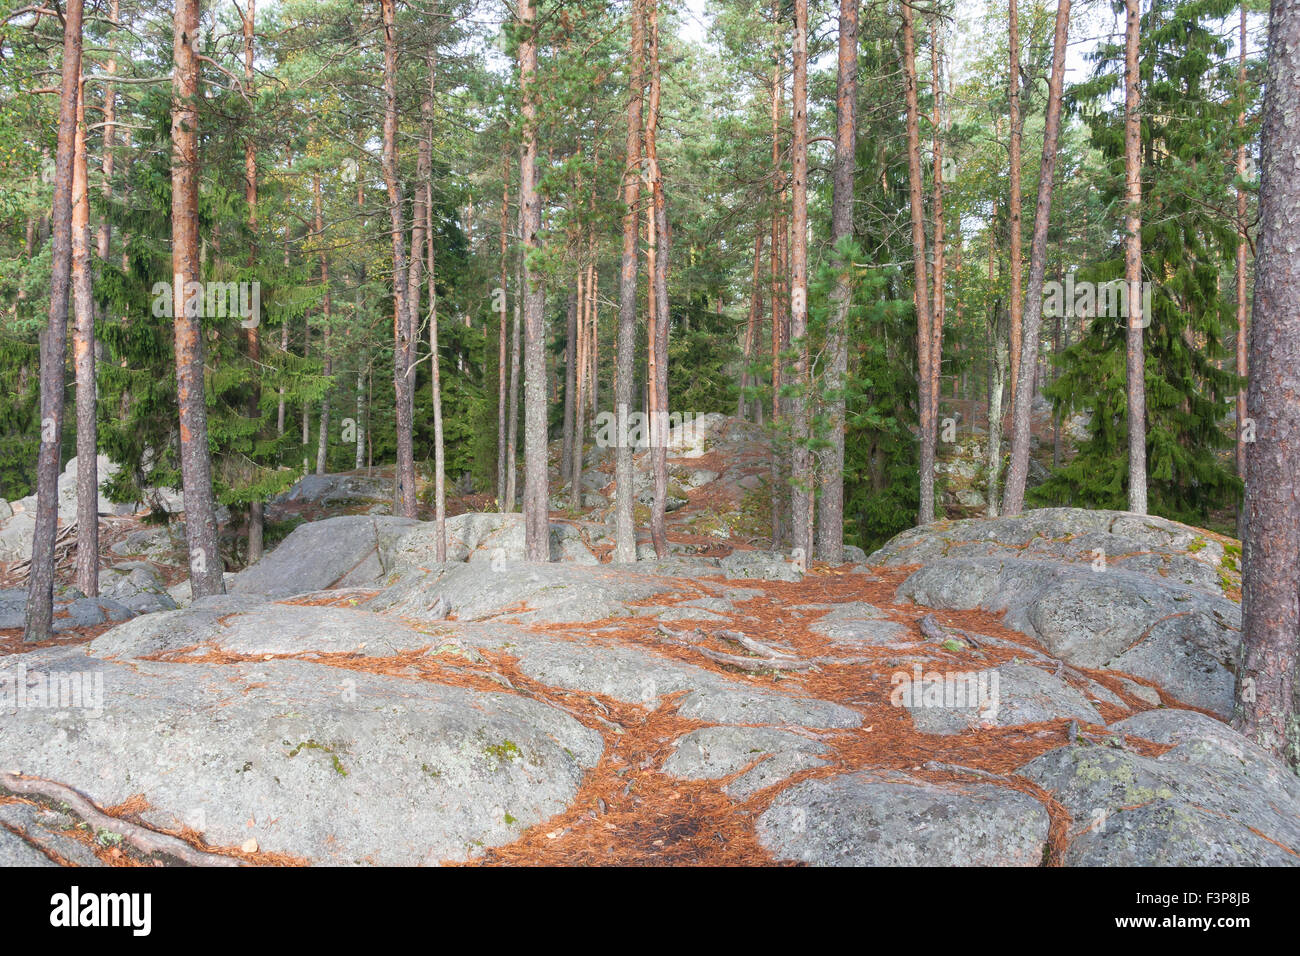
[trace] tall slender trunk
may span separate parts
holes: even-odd
[[[813,482],[809,401],[810,401],[807,286],[808,278],[807,139],[807,58],[808,0],[794,0],[795,19],[793,47],[793,144],[791,295],[791,339],[796,351],[793,367],[796,391],[791,398],[792,442],[791,454],[792,544],[810,561],[813,555],[815,486]]]
[[[501,173],[503,185],[502,202],[500,221],[500,282],[494,302],[498,312],[499,325],[498,388],[496,494],[499,510],[504,511],[505,485],[507,365],[507,346],[508,330],[507,311],[509,219],[509,176],[508,151],[503,148]]]
[[[582,270],[578,269],[573,286],[568,290],[566,309],[564,406],[563,415],[561,461],[561,483],[569,475],[572,458],[576,384],[579,322],[578,315],[584,277]],[[571,228],[569,246],[573,245],[574,232]]]
[[[575,331],[577,340],[572,417],[572,432],[568,458],[562,462],[562,471],[567,470],[569,474],[570,496],[570,507],[576,511],[582,504],[583,437],[585,404],[587,400],[587,378],[589,370],[589,346],[590,296],[591,275],[588,266],[579,271],[579,290],[576,301]]]
[[[1139,53],[1140,33],[1140,0],[1126,0],[1125,143],[1126,212],[1125,281],[1128,294],[1128,314],[1126,344],[1126,367],[1128,402],[1129,510],[1139,514],[1147,514],[1146,432],[1143,329],[1150,318],[1141,313],[1142,262],[1141,257],[1141,141]]]
[[[1236,469],[1238,477],[1244,481],[1247,469],[1247,445],[1244,426],[1246,415],[1247,395],[1245,382],[1248,371],[1248,347],[1247,258],[1248,232],[1246,191],[1239,185],[1236,191],[1236,206],[1238,237],[1235,265],[1236,291],[1236,373],[1243,380],[1236,397]],[[1236,156],[1236,173],[1239,180],[1246,177],[1245,98],[1247,31],[1247,7],[1243,4],[1240,11],[1239,38],[1238,89],[1240,103],[1236,123],[1239,140]],[[1238,503],[1238,537],[1245,539],[1245,513],[1244,496]]]
[[[852,291],[852,261],[836,253],[835,257],[836,279],[831,298],[833,313],[827,339],[825,402],[828,422],[828,446],[820,452],[819,464],[821,497],[817,529],[817,552],[820,559],[836,565],[843,562],[843,479],[845,444],[845,391],[847,368],[847,329]],[[853,200],[855,185],[855,169],[859,1],[840,0],[836,110],[837,117],[832,189],[831,242],[834,247],[853,237]]]
[[[286,421],[286,390],[283,385],[279,388],[277,412],[277,437],[284,437]],[[289,323],[287,318],[281,322],[280,339],[280,353],[287,355],[289,347]],[[290,265],[289,227],[286,222],[284,230],[283,264],[287,275]]]
[[[396,90],[398,58],[396,42],[395,0],[381,0],[384,40],[384,76],[385,110],[383,138],[383,171],[387,190],[393,260],[394,312],[394,376],[397,456],[395,490],[395,513],[412,518],[416,513],[416,487],[413,451],[411,389],[409,371],[412,365],[413,349],[408,311],[407,263],[402,216],[402,201],[397,152],[398,107]]]
[[[1295,293],[1300,280],[1300,133],[1295,118],[1300,112],[1300,0],[1274,0],[1270,17],[1261,142],[1260,212],[1249,361],[1248,415],[1256,422],[1256,437],[1247,454],[1247,535],[1244,554],[1243,607],[1243,648],[1237,680],[1234,726],[1252,740],[1300,770],[1300,684],[1297,680],[1297,636],[1300,632],[1300,591],[1296,571],[1300,563],[1300,404],[1294,400],[1300,363],[1300,302]]]
[[[936,426],[933,414],[931,365],[932,359],[932,318],[927,267],[919,136],[919,119],[913,11],[908,3],[903,6],[903,68],[905,88],[912,240],[914,272],[914,298],[917,318],[918,396],[920,456],[920,501],[918,524],[927,524],[935,519],[934,474]]]
[[[1009,0],[1009,63],[1008,86],[1010,122],[1009,143],[1010,218],[1009,233],[1009,260],[1010,292],[1009,297],[1010,329],[1011,395],[1016,395],[1019,379],[1023,330],[1022,259],[1022,163],[1021,159],[1023,127],[1020,111],[1020,47],[1018,13],[1018,0]]]
[[[623,190],[625,209],[623,217],[623,241],[620,272],[619,308],[615,388],[616,447],[615,452],[616,501],[615,506],[616,539],[615,559],[620,562],[634,562],[637,556],[634,516],[634,472],[633,451],[624,426],[630,415],[634,396],[634,383],[637,287],[638,283],[638,210],[640,193],[644,26],[642,0],[633,0],[630,11],[631,21],[629,63],[629,95]]]
[[[202,289],[200,283],[198,201],[198,133],[199,61],[192,44],[199,28],[199,0],[176,0],[174,18],[174,60],[172,118],[172,230],[175,355],[178,383],[177,398],[180,415],[181,462],[192,598],[224,593],[223,568],[218,549],[218,531],[212,487],[204,382],[205,344],[200,321]]]
[[[750,306],[742,354],[742,361],[739,393],[737,403],[737,417],[745,417],[747,407],[750,403],[746,399],[746,392],[751,386],[750,366],[753,360],[762,305],[762,295],[760,274],[764,239],[763,225],[760,221],[756,227],[752,273]]]
[[[521,359],[523,280],[522,249],[516,261],[516,293],[514,305],[514,317],[512,339],[508,421],[506,494],[502,509],[508,512],[514,512],[517,495],[517,446]],[[521,226],[523,209],[519,211]]]
[[[248,209],[248,225],[252,239],[247,263],[251,269],[255,264],[257,257],[257,197],[257,178],[256,145],[251,135],[245,141],[244,149],[245,169],[245,198]],[[247,411],[249,417],[258,421],[261,417],[260,325],[256,322],[245,330],[245,342],[252,373]],[[252,95],[254,79],[255,0],[248,0],[242,19],[242,30],[244,43],[243,76],[246,94]],[[250,503],[247,533],[246,562],[251,565],[260,560],[264,550],[264,502],[258,500]]]
[[[52,214],[53,228],[51,290],[47,327],[41,341],[40,384],[41,435],[37,465],[37,507],[24,627],[25,642],[47,641],[52,636],[53,608],[54,550],[57,527],[57,497],[64,405],[64,379],[69,291],[72,256],[72,180],[77,117],[77,105],[82,52],[82,0],[67,0],[64,9],[64,27],[60,82],[60,99]]]
[[[74,141],[71,278],[73,289],[75,323],[73,348],[76,386],[77,508],[77,548],[75,574],[77,588],[87,596],[98,597],[98,499],[95,338],[89,222],[89,205],[83,82],[79,87],[77,106],[77,130]]]
[[[662,559],[668,556],[666,529],[668,414],[668,371],[669,307],[667,289],[667,276],[670,246],[662,171],[658,160],[657,140],[661,93],[658,0],[646,0],[650,80],[646,136],[646,156],[652,191],[653,252],[654,262],[651,277],[654,294],[654,306],[648,346],[651,354],[650,374],[652,403],[650,433],[654,496],[650,514],[651,535],[656,557]]]
[[[519,0],[518,14],[522,37],[519,47],[520,83],[523,126],[523,154],[520,173],[520,196],[524,253],[523,315],[525,350],[524,416],[525,468],[523,511],[524,515],[526,559],[535,562],[549,561],[549,525],[547,405],[543,278],[537,275],[531,257],[540,247],[541,209],[536,182],[538,143],[537,95],[535,91],[537,64],[537,27],[534,0]]]
[[[783,112],[783,69],[784,55],[780,21],[780,0],[772,0],[771,15],[774,30],[773,61],[770,89],[772,152],[771,171],[775,203],[771,227],[770,283],[771,287],[771,409],[773,436],[771,454],[771,548],[778,549],[784,546],[788,528],[786,520],[787,488],[782,451],[782,354],[785,343],[783,328],[785,318],[781,279],[784,266],[782,251],[784,228],[782,212],[785,198],[780,148],[780,123]]]
[[[332,351],[331,347],[332,325],[332,306],[328,257],[324,248],[323,233],[323,208],[319,174],[313,175],[314,230],[321,249],[318,254],[320,279],[323,288],[322,307],[322,346],[323,369],[327,382],[327,389],[321,400],[316,467],[316,473],[322,475],[326,473],[329,441],[330,407],[329,386],[332,382]]]
[[[933,246],[932,303],[931,374],[931,416],[937,426],[942,385],[942,351],[945,314],[945,228],[943,194],[941,123],[942,100],[940,23],[938,17],[933,17],[931,25],[932,112],[932,228]]]
[[[1022,333],[1019,375],[1013,395],[1011,456],[1003,499],[1003,514],[1018,515],[1023,509],[1030,454],[1032,403],[1035,394],[1047,253],[1047,238],[1060,127],[1061,104],[1071,1],[1059,0],[1056,14],[1052,63],[1044,128],[1044,139],[1031,246],[1029,274]]]
[[[440,358],[433,223],[432,139],[433,131],[432,107],[436,84],[436,51],[431,50],[428,63],[429,81],[428,94],[422,105],[422,137],[418,160],[419,174],[425,183],[426,196],[425,213],[426,219],[425,237],[427,253],[428,312],[431,377],[431,398],[434,426],[435,473],[434,479],[435,527],[436,538],[435,555],[437,562],[447,561],[445,465],[445,453],[441,391]]]

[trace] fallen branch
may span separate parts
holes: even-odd
[[[796,660],[795,656],[790,654],[779,651],[742,633],[730,630],[719,630],[712,632],[712,637],[734,644],[768,659]]]
[[[190,865],[231,867],[240,865],[239,860],[227,856],[200,851],[179,838],[160,833],[104,813],[78,792],[62,784],[39,778],[18,776],[0,771],[0,788],[16,794],[43,797],[62,803],[83,820],[97,830],[106,830],[117,834],[137,849],[147,854],[158,853],[170,856]]]
[[[701,646],[695,648],[698,652],[715,662],[753,672],[777,670],[804,670],[815,669],[813,662],[791,658],[763,658],[747,657],[719,652]]]

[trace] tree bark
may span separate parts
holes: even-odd
[[[257,254],[257,178],[256,145],[251,135],[245,141],[245,198],[248,209],[248,225],[252,238],[248,261],[250,268],[255,265]],[[248,409],[249,416],[256,420],[261,418],[260,324],[256,322],[245,330],[246,347],[252,371]],[[250,565],[260,561],[264,550],[264,502],[258,500],[250,503],[247,535],[246,562]],[[246,92],[251,96],[253,91],[254,69],[255,0],[248,0],[242,19],[242,28],[244,43],[244,83]]]
[[[1010,368],[1012,397],[1017,393],[1021,356],[1024,299],[1022,293],[1022,148],[1023,126],[1020,114],[1020,49],[1018,11],[1018,0],[1009,0],[1009,71],[1008,84],[1009,106],[1009,175],[1010,191],[1009,258]]]
[[[942,352],[945,311],[945,227],[943,197],[942,144],[940,139],[942,106],[940,24],[937,16],[931,20],[932,118],[932,225],[933,248],[931,364],[931,416],[937,427],[942,383]]]
[[[914,298],[917,318],[918,398],[920,452],[920,502],[918,523],[923,525],[934,521],[934,477],[936,426],[933,414],[931,366],[932,354],[932,319],[925,239],[923,186],[921,176],[914,20],[911,6],[903,2],[903,68],[907,117],[906,122],[908,146],[909,178],[914,274]]]
[[[1047,252],[1047,237],[1060,126],[1061,103],[1071,0],[1059,0],[1056,14],[1053,53],[1044,130],[1044,140],[1031,247],[1030,267],[1021,343],[1020,372],[1013,397],[1011,458],[1003,498],[1002,512],[1006,515],[1016,515],[1022,511],[1028,474],[1031,434],[1031,415],[1038,358]]]
[[[524,327],[525,482],[523,507],[525,530],[525,550],[527,561],[549,562],[549,516],[545,341],[543,280],[531,259],[540,248],[541,210],[536,184],[536,166],[538,147],[537,95],[535,91],[537,64],[537,27],[534,0],[519,0],[518,13],[522,36],[519,47],[520,83],[523,125],[523,152],[520,175],[520,196],[524,253],[523,321]]]
[[[69,291],[72,256],[72,182],[82,48],[82,0],[67,0],[64,10],[64,27],[52,221],[51,290],[47,329],[41,339],[40,384],[41,434],[37,465],[37,507],[24,627],[24,640],[31,643],[51,639],[53,614],[54,549],[57,530],[57,497],[64,404],[64,379]]]
[[[1300,592],[1296,571],[1300,564],[1300,405],[1294,398],[1300,391],[1300,301],[1295,294],[1300,274],[1300,129],[1295,120],[1300,111],[1300,0],[1273,0],[1269,27],[1267,73],[1262,125],[1260,211],[1249,362],[1248,414],[1256,423],[1256,436],[1247,453],[1247,538],[1245,542],[1243,592],[1243,648],[1237,681],[1234,726],[1259,745],[1300,769],[1300,700],[1297,696],[1297,654],[1300,641]]]
[[[402,217],[402,197],[398,172],[397,133],[398,123],[395,0],[381,0],[384,40],[384,75],[385,113],[383,137],[383,172],[387,189],[393,261],[394,311],[394,374],[397,456],[395,490],[395,512],[406,517],[416,517],[416,487],[413,452],[411,391],[412,387],[409,375],[413,357],[413,350],[408,311],[407,263]]]
[[[1236,190],[1236,206],[1238,237],[1235,264],[1236,294],[1236,373],[1242,380],[1236,395],[1236,473],[1244,483],[1247,469],[1247,445],[1243,423],[1247,415],[1247,395],[1245,382],[1248,374],[1248,347],[1247,256],[1248,237],[1247,202],[1246,192],[1239,184]],[[1236,153],[1236,173],[1239,180],[1246,177],[1245,98],[1247,31],[1247,9],[1244,3],[1240,11],[1239,38],[1238,95],[1241,101],[1236,122],[1239,141]],[[1238,537],[1244,539],[1246,535],[1244,497],[1238,504]]]
[[[633,451],[623,425],[631,414],[634,397],[634,382],[639,232],[638,228],[640,191],[644,26],[642,0],[633,0],[630,11],[631,21],[629,61],[629,95],[625,157],[622,188],[625,207],[623,218],[623,241],[620,274],[618,330],[615,385],[616,452],[615,457],[616,500],[615,505],[616,538],[615,559],[620,562],[636,562],[636,532],[634,518],[634,472]]]
[[[77,508],[77,549],[75,567],[76,587],[88,597],[98,597],[98,499],[95,337],[89,221],[89,205],[83,82],[79,88],[77,108],[77,130],[74,140],[71,277],[74,303],[74,362],[76,386]]]
[[[792,228],[790,335],[796,353],[793,365],[795,391],[790,400],[792,425],[791,488],[792,544],[809,562],[813,558],[815,489],[812,472],[810,413],[811,390],[809,377],[808,308],[807,300],[808,266],[807,234],[808,230],[807,186],[808,143],[807,114],[808,0],[794,0],[795,19],[792,54],[793,63]]]
[[[502,158],[502,174],[503,189],[500,222],[500,283],[494,303],[498,308],[499,327],[498,388],[498,428],[496,485],[498,510],[504,511],[505,485],[507,369],[507,354],[508,324],[507,317],[509,210],[509,178],[508,153],[503,147]]]
[[[517,495],[517,449],[519,400],[521,363],[523,264],[522,249],[516,263],[516,293],[514,305],[514,318],[512,340],[507,447],[507,475],[504,511],[514,512]],[[519,213],[521,227],[523,210],[521,206]]]
[[[1141,224],[1140,79],[1138,62],[1140,34],[1140,0],[1126,0],[1125,141],[1126,211],[1125,281],[1128,292],[1126,359],[1128,403],[1129,511],[1147,514],[1146,432],[1143,330],[1148,319],[1141,312],[1142,297]]]
[[[313,175],[314,228],[319,246],[319,272],[323,290],[322,307],[323,328],[322,345],[323,369],[327,382],[327,389],[321,400],[320,420],[318,427],[318,442],[316,472],[320,476],[326,473],[328,455],[330,414],[328,386],[332,378],[332,353],[331,346],[332,324],[332,308],[328,259],[323,240],[323,210],[319,174]]]
[[[174,63],[171,129],[172,143],[172,230],[175,355],[178,382],[177,399],[179,409],[182,476],[192,597],[196,598],[225,592],[212,485],[204,383],[205,343],[202,327],[203,295],[200,283],[198,200],[198,134],[199,60],[193,45],[199,26],[199,0],[176,0],[174,15]]]
[[[819,454],[821,496],[818,524],[817,554],[821,560],[834,564],[843,563],[843,473],[844,469],[847,356],[847,330],[852,292],[852,261],[835,254],[836,281],[831,296],[833,315],[827,341],[826,387],[829,393],[826,404],[830,445]],[[832,190],[831,239],[833,248],[853,237],[856,144],[859,0],[840,0],[836,111],[837,118]]]
[[[650,65],[650,84],[646,138],[646,155],[652,190],[652,207],[653,237],[650,242],[653,257],[652,280],[654,303],[649,337],[651,394],[652,400],[650,434],[654,493],[650,518],[652,542],[658,559],[668,557],[666,526],[668,417],[669,411],[667,362],[669,330],[669,307],[667,289],[667,276],[670,246],[662,172],[658,159],[657,138],[661,91],[659,44],[658,0],[646,0],[648,42]]]
[[[772,149],[771,173],[773,185],[774,210],[771,225],[770,278],[771,290],[771,413],[772,425],[771,474],[771,546],[775,551],[785,545],[787,533],[786,510],[786,494],[787,486],[782,451],[781,429],[783,417],[781,391],[783,382],[782,355],[785,345],[784,327],[786,318],[783,306],[781,276],[783,272],[782,240],[784,232],[783,215],[785,196],[780,149],[780,122],[783,112],[783,70],[784,54],[780,21],[780,0],[772,0],[771,13],[774,35],[770,98]]]
[[[583,273],[579,268],[575,280],[575,286],[570,288],[567,298],[566,310],[564,403],[562,433],[561,466],[561,479],[562,483],[571,472],[577,375],[577,362],[579,323],[578,317],[579,303],[582,293]],[[570,240],[574,238],[571,229]]]

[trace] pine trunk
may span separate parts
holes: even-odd
[[[524,253],[523,315],[524,335],[524,452],[525,465],[523,507],[525,530],[525,554],[527,561],[549,562],[549,522],[547,392],[544,316],[544,279],[534,271],[532,256],[540,247],[541,200],[537,190],[538,119],[535,87],[537,67],[537,27],[534,0],[519,0],[518,13],[522,34],[519,50],[520,80],[523,126],[523,152],[520,175],[520,196]]]
[[[634,397],[634,382],[638,264],[638,210],[640,195],[644,24],[641,0],[633,0],[630,11],[631,21],[629,63],[629,97],[623,190],[625,209],[623,216],[623,241],[620,273],[618,330],[615,385],[616,452],[615,461],[616,498],[615,507],[616,537],[615,559],[620,562],[633,562],[637,559],[634,513],[634,450],[629,443],[624,424],[629,418]]]
[[[829,393],[826,403],[829,446],[821,452],[819,462],[821,497],[817,529],[817,556],[832,565],[843,562],[843,538],[845,427],[847,356],[847,330],[852,289],[852,262],[838,254],[835,259],[836,279],[831,298],[833,313],[827,341],[826,389]],[[837,118],[832,190],[831,239],[833,248],[853,237],[853,203],[855,180],[858,32],[859,0],[840,0],[836,110]]]
[[[1031,246],[1030,265],[1022,334],[1019,374],[1013,394],[1011,458],[1003,498],[1002,512],[1007,515],[1018,515],[1023,509],[1030,454],[1032,405],[1035,393],[1047,255],[1047,238],[1060,127],[1061,105],[1071,0],[1059,0],[1056,15],[1052,64],[1048,90],[1048,100],[1044,128],[1044,141]]]
[[[1255,440],[1247,452],[1247,538],[1245,542],[1243,592],[1243,648],[1237,681],[1234,726],[1253,741],[1300,769],[1300,686],[1297,682],[1297,654],[1300,641],[1300,594],[1296,571],[1300,564],[1300,404],[1294,400],[1300,389],[1300,302],[1295,293],[1300,280],[1300,132],[1295,119],[1300,113],[1300,0],[1273,0],[1269,29],[1267,73],[1262,123],[1260,211],[1249,362],[1251,371],[1246,412],[1256,424]]]

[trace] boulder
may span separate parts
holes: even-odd
[[[24,655],[28,681],[42,679],[41,670],[95,674],[102,680],[105,704],[101,714],[79,708],[17,707],[5,714],[5,733],[0,736],[0,769],[54,779],[73,787],[101,806],[114,806],[138,794],[148,803],[142,820],[161,829],[192,827],[211,845],[239,847],[251,838],[261,850],[286,854],[317,864],[413,865],[469,859],[488,847],[513,841],[527,828],[565,809],[603,750],[602,738],[563,712],[524,697],[334,668],[298,660],[223,665],[108,662],[64,651],[60,656]]]
[[[899,771],[865,770],[856,773],[806,781],[784,790],[757,821],[759,841],[777,858],[822,866],[1040,866],[1045,858],[1050,820],[1046,808],[1037,800],[1012,788],[988,783],[933,783]]]
[[[871,557],[871,562],[889,565],[922,564],[899,588],[899,596],[928,607],[1004,612],[1006,624],[1036,639],[1051,655],[1075,666],[1118,670],[1157,682],[1183,702],[1226,716],[1230,713],[1241,627],[1240,606],[1226,596],[1225,583],[1236,566],[1228,546],[1202,531],[1164,519],[1119,512],[1044,509],[1013,517],[944,522],[900,534]]]
[[[784,553],[768,551],[736,551],[721,560],[721,568],[725,577],[729,579],[747,579],[795,582],[802,580],[803,575]]]
[[[259,594],[271,597],[283,597],[335,587],[376,585],[390,569],[383,561],[400,537],[419,523],[411,519],[383,516],[346,515],[300,525],[262,560],[235,575],[228,589],[236,594]]]
[[[177,603],[168,593],[162,578],[152,566],[146,562],[133,561],[120,563],[100,571],[100,595],[116,600],[138,614],[144,614],[162,610],[171,610],[177,608]]]
[[[1114,744],[1083,743],[1051,751],[1021,767],[1018,773],[1050,791],[1073,816],[1072,839],[1064,855],[1067,866],[1300,866],[1300,778],[1286,766],[1226,726],[1200,713],[1173,709],[1150,710],[1112,725],[1111,731],[1175,746],[1158,757],[1148,757]]]

